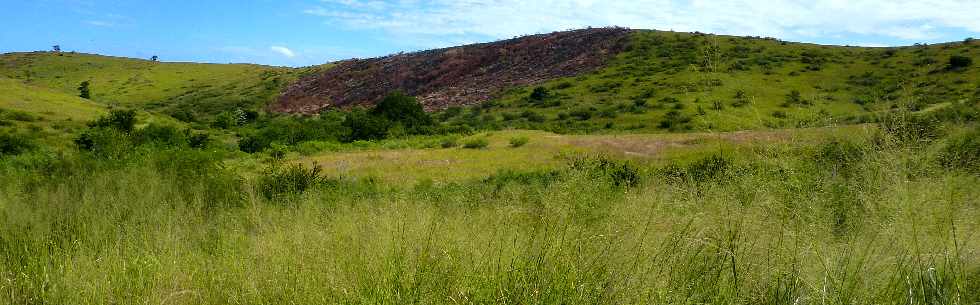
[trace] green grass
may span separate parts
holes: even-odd
[[[469,109],[449,122],[487,126],[504,126],[541,129],[563,132],[603,132],[726,131],[753,129],[807,127],[859,122],[863,115],[888,112],[897,107],[910,107],[914,110],[925,109],[950,102],[975,101],[980,97],[980,66],[975,65],[965,70],[947,71],[946,66],[950,56],[961,55],[980,60],[980,42],[894,48],[867,48],[811,45],[766,39],[649,31],[634,33],[632,46],[603,69],[578,77],[553,80],[540,85],[548,90],[549,96],[540,101],[529,99],[535,86],[515,88],[486,105]],[[671,127],[660,126],[672,109],[679,114]],[[799,92],[799,101],[786,104],[792,91]]]
[[[536,132],[491,133],[487,150],[431,149],[429,157],[442,153],[489,162],[505,156],[527,153],[515,168],[488,163],[486,175],[470,175],[470,165],[450,166],[438,172],[463,175],[453,180],[420,179],[414,183],[384,183],[370,177],[339,175],[328,166],[322,179],[307,192],[268,198],[262,195],[264,176],[244,177],[204,150],[145,150],[114,162],[81,155],[27,154],[0,161],[0,299],[9,304],[61,303],[82,304],[125,303],[175,304],[275,303],[574,304],[583,303],[752,304],[975,304],[980,301],[980,230],[980,179],[975,172],[943,167],[946,138],[930,142],[908,141],[869,128],[802,131],[800,137],[762,137],[748,146],[734,133],[728,146],[706,140],[684,141],[693,135],[654,136],[703,145],[680,157],[647,162],[590,157],[586,150],[545,167],[530,167],[553,135]],[[608,149],[621,136],[582,136],[562,143],[588,143]],[[411,161],[384,169],[412,175],[425,167]],[[362,165],[383,162],[383,158],[350,158],[341,154],[328,156]],[[507,148],[509,137],[528,136],[534,140],[520,148]],[[640,183],[630,187],[615,183],[632,172]],[[628,143],[652,141],[628,137]]]
[[[46,120],[63,120],[84,121],[94,119],[105,113],[105,106],[90,101],[42,87],[25,84],[22,81],[0,77],[0,98],[0,108],[10,110],[25,112],[40,116]]]
[[[251,109],[264,107],[277,96],[281,87],[292,81],[301,70],[245,64],[212,64],[155,62],[144,60],[75,53],[34,52],[30,53],[11,53],[0,55],[0,76],[20,80],[34,86],[45,87],[69,95],[78,96],[78,85],[85,80],[91,83],[92,100],[104,105],[167,113],[190,121],[205,120],[218,113],[239,108]]]

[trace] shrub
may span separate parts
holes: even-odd
[[[261,194],[268,199],[274,199],[284,195],[298,195],[316,186],[328,181],[322,174],[322,168],[315,164],[309,170],[298,164],[283,167],[275,165],[266,170],[258,179],[257,186]]]
[[[959,55],[955,55],[950,57],[947,68],[950,70],[958,70],[967,68],[971,66],[973,62],[972,58],[964,56]]]
[[[529,138],[524,136],[519,136],[521,137],[515,137],[511,138],[509,142],[511,147],[515,148],[524,146],[528,143],[530,139]]]
[[[434,125],[434,121],[415,98],[399,92],[395,92],[387,96],[379,102],[370,112],[371,115],[380,117],[392,123],[399,123],[406,128],[407,133],[412,134],[422,134],[429,133],[430,129]]]
[[[76,145],[80,150],[89,152],[98,157],[108,159],[121,159],[125,157],[132,151],[133,143],[131,137],[118,129],[100,127],[87,130],[78,136],[74,141]]]
[[[440,142],[440,146],[443,148],[453,148],[458,146],[457,138],[455,137],[446,137]]]
[[[7,119],[15,121],[28,122],[33,122],[41,120],[41,118],[26,112],[14,110],[8,110],[0,109],[0,118]]]
[[[90,127],[112,128],[125,133],[129,133],[133,131],[136,121],[136,113],[132,110],[112,110],[108,115],[104,116],[93,122],[89,123]]]
[[[135,132],[133,136],[135,145],[151,144],[174,147],[184,146],[184,145],[188,144],[188,132],[179,130],[175,127],[156,124],[149,124],[149,125]]]
[[[529,100],[533,103],[537,103],[542,101],[549,97],[550,93],[546,88],[542,87],[538,86],[540,87],[535,87],[529,96]]]
[[[728,172],[731,167],[731,162],[719,155],[713,155],[689,164],[683,175],[692,181],[700,183],[719,180],[727,177]]]
[[[579,120],[583,121],[591,119],[592,115],[592,109],[583,108],[582,109],[578,109],[573,111],[568,114],[573,117],[574,117]]]
[[[545,116],[539,113],[529,110],[527,110],[521,113],[521,117],[526,118],[528,121],[532,122],[541,123],[546,121],[547,120]]]
[[[202,149],[207,147],[210,143],[210,139],[209,135],[202,133],[198,133],[192,134],[188,137],[188,143],[189,147],[197,149]]]
[[[345,127],[349,130],[349,134],[345,138],[345,142],[352,142],[360,140],[374,140],[386,138],[388,134],[388,129],[390,126],[390,122],[378,116],[372,115],[360,109],[355,109],[347,114],[342,124]]]
[[[90,82],[88,81],[84,81],[79,84],[78,90],[79,92],[79,97],[84,99],[88,99],[91,97],[90,86]]]
[[[27,151],[33,150],[36,146],[28,136],[21,134],[10,133],[4,132],[0,132],[0,157],[11,155],[17,155]]]
[[[818,146],[812,160],[822,169],[831,169],[835,175],[839,173],[846,176],[853,171],[847,170],[860,162],[864,157],[864,148],[857,143],[846,140],[834,139]]]
[[[641,183],[642,177],[641,170],[630,162],[626,161],[612,159],[604,156],[590,157],[573,159],[570,164],[570,169],[584,172],[595,178],[607,179],[613,185],[619,187],[636,187]]]
[[[980,128],[976,127],[973,130],[964,134],[951,138],[944,149],[940,160],[943,165],[950,169],[962,169],[976,173],[980,173]]]
[[[469,140],[465,142],[463,147],[469,149],[481,149],[485,148],[489,146],[489,141],[485,138],[479,137],[481,138],[474,138]]]
[[[690,117],[683,114],[676,110],[671,110],[663,117],[658,126],[659,128],[673,130],[677,130],[688,127],[685,125],[691,121]]]
[[[941,125],[941,121],[929,115],[916,115],[904,113],[891,114],[884,117],[881,121],[881,127],[883,132],[899,142],[906,144],[911,144],[917,142],[927,142],[939,138],[942,134]]]

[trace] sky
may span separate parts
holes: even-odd
[[[871,46],[894,46],[955,41],[980,35],[980,0],[673,0],[354,0],[153,0],[0,0],[0,53],[43,50],[59,44],[63,50],[118,56],[146,58],[156,55],[163,61],[183,61],[225,63],[251,63],[285,66],[305,66],[352,58],[365,58],[397,53],[504,39],[524,35],[587,27],[618,26],[634,28],[780,38],[784,40],[825,44]]]

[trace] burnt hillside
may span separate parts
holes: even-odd
[[[321,73],[305,77],[289,86],[271,107],[273,111],[295,113],[315,113],[325,108],[336,107],[342,108],[373,103],[389,93],[398,90],[417,97],[429,111],[448,107],[478,104],[512,86],[533,84],[561,77],[568,77],[595,70],[624,49],[631,30],[620,28],[597,28],[537,35],[490,43],[478,44],[370,59],[356,59],[339,62],[332,68]]]

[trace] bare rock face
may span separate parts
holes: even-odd
[[[599,68],[625,48],[631,30],[620,28],[598,28],[537,35],[490,43],[478,44],[370,59],[356,59],[339,62],[333,67],[321,73],[302,78],[287,88],[269,110],[290,113],[314,114],[326,108],[345,108],[371,105],[393,91],[400,91],[417,97],[427,110],[439,110],[454,106],[474,105],[488,100],[509,87],[534,84],[561,77],[573,76]]]

